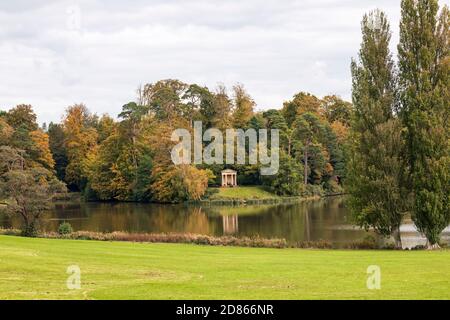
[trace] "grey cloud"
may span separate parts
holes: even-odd
[[[326,0],[286,1],[234,0],[228,1],[194,0],[144,1],[92,0],[42,1],[9,1],[0,3],[0,69],[3,75],[0,79],[0,108],[7,109],[19,103],[32,103],[42,121],[58,121],[65,108],[72,103],[83,102],[94,112],[116,115],[123,104],[135,98],[135,89],[141,84],[167,78],[178,78],[187,82],[194,82],[213,88],[221,81],[230,86],[236,82],[244,83],[260,108],[276,108],[298,91],[305,90],[320,95],[336,93],[350,99],[350,78],[349,65],[351,57],[356,56],[360,41],[360,20],[365,11],[376,8],[373,0]],[[375,5],[385,10],[391,19],[395,43],[400,12],[400,1],[380,0]]]

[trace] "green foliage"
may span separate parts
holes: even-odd
[[[0,168],[3,168],[0,177],[0,198],[5,200],[6,206],[1,209],[11,216],[16,216],[21,218],[23,224],[21,233],[25,236],[36,236],[43,213],[50,208],[51,201],[54,196],[59,193],[65,192],[65,186],[59,181],[48,171],[43,168],[29,167],[22,156],[20,151],[7,147],[1,147],[0,154]]]
[[[295,133],[302,128],[292,126],[286,118],[284,111],[272,110],[262,113],[254,113],[255,102],[241,84],[233,86],[231,100],[224,85],[219,85],[214,92],[205,87],[169,79],[145,85],[139,89],[137,101],[124,105],[117,121],[107,115],[100,117],[92,113],[81,103],[68,108],[61,124],[50,123],[47,132],[36,128],[35,116],[31,108],[23,106],[0,117],[0,135],[5,138],[3,144],[10,145],[24,150],[25,161],[49,169],[55,168],[57,177],[66,182],[71,190],[81,192],[87,200],[145,201],[178,202],[203,197],[208,185],[220,185],[220,173],[226,166],[218,164],[191,166],[184,168],[174,167],[170,158],[170,151],[174,144],[170,139],[173,129],[182,128],[192,132],[193,120],[203,120],[203,130],[215,127],[223,131],[233,127],[244,129],[271,129],[280,129],[281,149],[286,154],[284,171],[292,173],[290,178],[272,177],[265,183],[283,186],[277,193],[289,195],[300,194],[305,187],[297,185],[297,176],[301,174],[303,158],[298,156],[304,143]],[[322,114],[322,101],[313,95],[301,91],[292,101],[294,119],[302,117],[324,128],[321,134],[314,133],[313,142],[308,148],[307,181],[335,190],[339,190],[339,180],[333,174],[343,176],[342,143],[345,139],[346,129],[338,126],[339,141],[333,129]],[[260,166],[247,164],[233,166],[238,172],[239,185],[261,185]],[[337,98],[329,98],[330,117],[345,121],[346,114],[343,110],[347,104]],[[9,117],[13,126],[5,121]]]
[[[405,156],[410,167],[410,186],[414,195],[412,217],[417,227],[427,238],[430,246],[437,244],[442,231],[450,222],[450,206],[449,202],[450,188],[450,122],[448,118],[450,111],[450,67],[449,58],[450,15],[448,7],[444,7],[439,16],[439,6],[437,0],[427,0],[421,1],[403,0],[402,5],[402,15],[400,27],[399,62],[401,88],[401,117],[406,130],[405,134],[407,145]]]
[[[343,100],[339,97],[335,95],[325,96],[322,100],[322,105],[321,107],[325,116],[327,120],[330,124],[336,121],[338,121],[346,125],[346,126],[350,126],[351,121],[353,114],[353,105],[349,102]]]
[[[191,120],[193,119],[194,111],[194,105],[183,103],[183,97],[187,92],[189,85],[178,80],[167,79],[169,80],[161,80],[153,84],[146,84],[141,94],[141,105],[149,108],[155,115],[158,120],[169,120],[178,117],[184,117]]]
[[[401,137],[402,127],[395,114],[397,104],[396,97],[396,81],[394,73],[394,65],[389,48],[391,34],[389,24],[384,13],[377,10],[364,16],[362,23],[363,39],[358,62],[352,61],[353,93],[353,102],[355,109],[355,120],[352,129],[352,143],[348,165],[346,185],[347,190],[350,194],[349,203],[355,223],[366,229],[372,228],[377,232],[385,236],[396,235],[396,246],[401,247],[399,228],[407,208],[407,191],[404,187],[404,178],[406,174],[405,166],[401,158],[401,151],[404,143]]]
[[[32,109],[31,105],[19,105],[14,108],[8,111],[5,116],[5,119],[9,125],[16,129],[21,128],[29,132],[39,129],[36,120],[36,116]]]
[[[66,222],[64,222],[60,224],[58,228],[58,234],[63,235],[68,235],[72,233],[73,231],[73,229],[70,223]]]
[[[277,175],[269,176],[262,176],[262,182],[264,186],[267,186],[270,191],[278,195],[283,196],[296,196],[301,195],[304,189],[304,185],[302,183],[302,176],[303,168],[301,164],[285,153],[281,151],[280,156],[279,170]]]
[[[56,175],[61,181],[65,181],[65,174],[66,168],[68,164],[67,152],[65,144],[65,139],[64,130],[62,125],[51,122],[48,127],[49,145],[51,153],[52,153],[55,164]]]

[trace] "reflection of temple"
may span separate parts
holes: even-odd
[[[221,218],[223,218],[223,228],[224,234],[234,234],[238,232],[238,216],[236,215],[225,215]]]

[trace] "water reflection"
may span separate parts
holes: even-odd
[[[230,235],[237,234],[239,229],[238,228],[238,215],[225,215],[222,217],[223,225],[223,231],[224,235]]]
[[[338,246],[364,238],[368,233],[352,226],[347,208],[342,197],[336,197],[321,200],[296,204],[269,206],[219,207],[198,207],[179,205],[136,204],[128,203],[65,203],[57,204],[55,209],[46,215],[45,230],[57,230],[58,225],[63,221],[69,221],[75,230],[83,230],[107,232],[117,231],[140,232],[185,232],[210,235],[258,236],[268,238],[284,238],[289,242],[328,240]],[[407,246],[414,246],[425,241],[415,230],[411,222],[407,221],[402,228],[402,236]],[[20,220],[12,220],[5,217],[0,217],[0,226],[7,227],[19,227]],[[449,241],[450,230],[446,230],[443,236],[444,240]]]

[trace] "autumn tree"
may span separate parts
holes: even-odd
[[[321,112],[326,118],[329,123],[332,124],[335,122],[339,122],[348,127],[349,128],[352,117],[353,111],[353,107],[351,103],[344,100],[338,96],[334,95],[324,96],[321,103]]]
[[[30,132],[38,129],[36,114],[34,112],[31,105],[26,105],[22,104],[17,106],[6,113],[5,118],[9,125],[16,129],[23,128]]]
[[[450,224],[450,206],[449,202],[450,188],[450,123],[449,119],[450,111],[450,57],[449,53],[450,19],[449,7],[444,6],[439,15],[438,0],[402,0],[401,5],[402,11],[400,27],[400,42],[398,46],[401,92],[401,117],[406,130],[407,151],[405,157],[408,162],[411,174],[410,185],[414,195],[412,217],[418,230],[426,236],[429,248],[438,247],[441,232]]]
[[[213,103],[214,111],[213,110],[214,116],[211,122],[211,126],[223,131],[227,129],[232,127],[231,108],[232,108],[231,101],[227,93],[225,86],[219,85],[216,90],[214,94],[214,99]]]
[[[14,131],[13,129],[7,122],[3,117],[0,117],[0,145],[6,145],[10,143],[10,139],[12,136]]]
[[[54,161],[50,150],[48,134],[38,127],[35,113],[30,105],[19,105],[8,111],[3,118],[6,120],[5,133],[8,137],[8,141],[7,144],[15,148],[25,151],[24,156],[30,166],[42,167],[49,170],[51,173],[54,169]]]
[[[391,33],[389,23],[385,14],[379,10],[375,10],[364,16],[362,23],[362,30],[363,38],[358,61],[353,61],[351,66],[353,82],[353,104],[355,108],[355,120],[352,130],[352,147],[348,171],[347,186],[350,194],[349,203],[354,218],[357,224],[367,229],[372,228],[377,232],[385,236],[393,235],[397,248],[401,248],[400,227],[404,215],[407,209],[405,200],[407,196],[402,184],[405,172],[405,167],[401,160],[401,151],[403,143],[401,137],[402,128],[395,114],[397,104],[396,97],[396,81],[394,65],[389,48]]]
[[[188,200],[200,200],[205,193],[208,183],[210,173],[206,170],[201,170],[189,165],[181,165],[177,166],[171,165],[165,171],[158,172],[159,176],[152,185],[154,199],[159,202],[180,202]],[[158,167],[157,171],[162,168]]]
[[[152,199],[157,202],[180,202],[188,200],[199,200],[205,193],[208,186],[208,182],[212,175],[211,170],[199,169],[192,165],[176,165],[172,162],[171,155],[171,151],[176,142],[171,141],[171,135],[174,129],[184,128],[189,131],[190,127],[189,120],[179,118],[175,121],[167,122],[158,122],[153,128],[153,134],[149,135],[150,146],[153,154],[153,165],[151,175],[151,181]]]
[[[315,96],[309,93],[304,92],[300,92],[294,96],[293,100],[285,102],[282,109],[282,113],[285,118],[289,127],[293,124],[299,114],[300,115],[306,113],[306,112],[318,114],[320,110],[321,106],[321,100]]]
[[[30,132],[30,137],[33,143],[29,151],[30,156],[38,163],[51,172],[54,170],[55,162],[52,155],[50,148],[49,142],[49,138],[48,134],[41,129]]]
[[[241,129],[247,128],[249,122],[253,115],[255,103],[248,93],[246,91],[243,85],[238,84],[233,87],[233,104],[234,108],[232,118],[233,116],[233,124],[235,128],[243,128]]]
[[[79,190],[83,190],[86,184],[85,161],[90,152],[94,152],[97,145],[98,134],[96,130],[93,126],[93,118],[86,106],[82,104],[78,104],[67,108],[65,116],[63,120],[63,124],[65,140],[65,145],[67,152],[68,163],[65,174],[65,181],[71,186]]]

